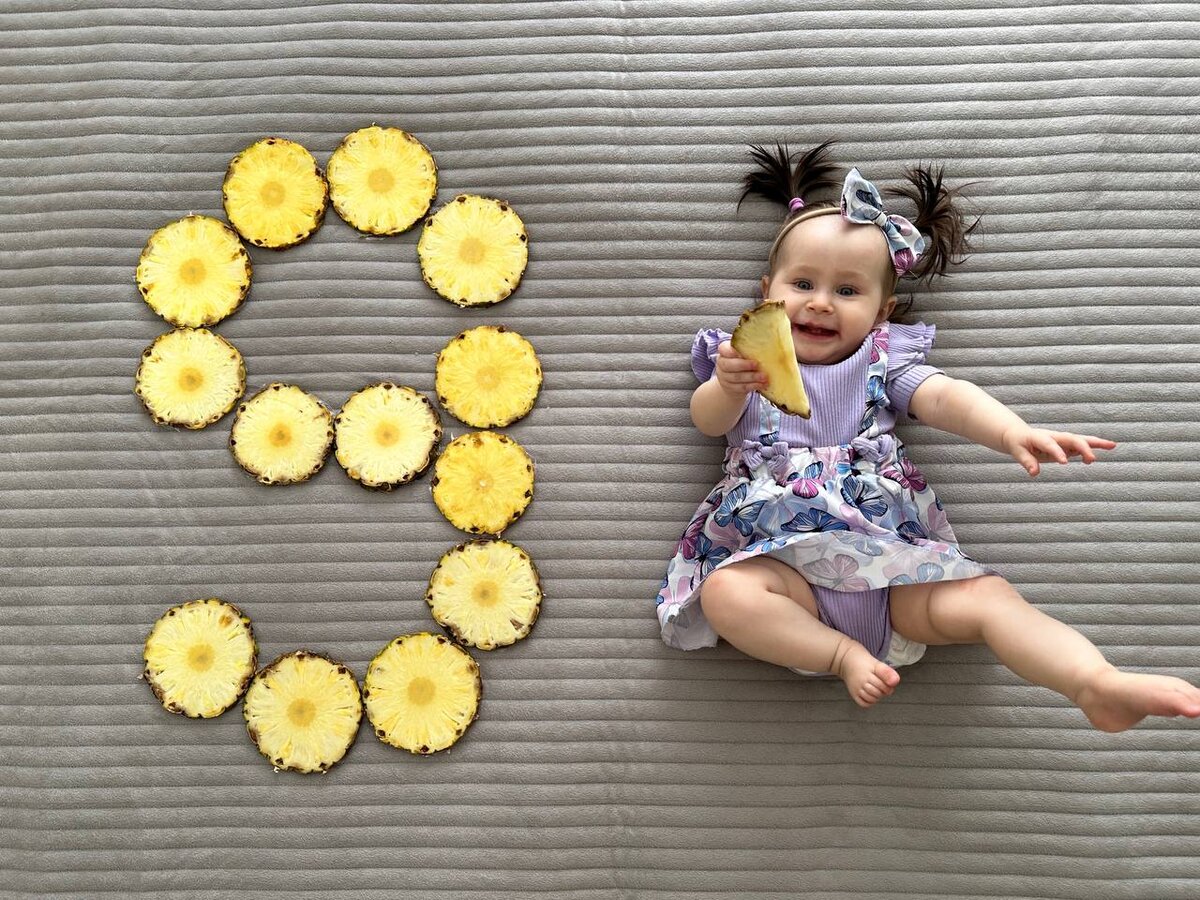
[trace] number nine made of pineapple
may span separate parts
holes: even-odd
[[[403,131],[371,127],[347,136],[330,159],[327,182],[307,149],[277,137],[258,141],[232,160],[222,190],[231,227],[215,219],[193,214],[152,233],[137,267],[137,285],[149,306],[175,326],[143,352],[135,389],[157,425],[201,429],[239,407],[228,444],[240,465],[265,485],[303,482],[319,471],[332,447],[348,476],[370,489],[390,490],[427,470],[443,433],[439,415],[427,398],[411,388],[381,381],[352,394],[335,417],[317,398],[297,386],[273,382],[239,405],[247,384],[244,360],[234,346],[208,329],[238,308],[249,290],[253,268],[241,240],[278,250],[306,240],[320,227],[328,201],[351,226],[371,234],[397,234],[424,216],[436,194],[436,167],[427,149]],[[419,755],[435,753],[454,744],[477,717],[482,685],[477,664],[461,645],[490,650],[525,638],[538,616],[542,594],[538,573],[527,553],[504,540],[475,540],[454,548],[437,563],[426,596],[432,616],[456,641],[425,632],[396,637],[371,661],[361,692],[349,667],[309,650],[292,651],[257,671],[257,646],[248,616],[217,597],[183,603],[164,612],[145,640],[143,677],[167,711],[203,719],[220,715],[244,695],[243,714],[250,739],[276,769],[323,773],[342,759],[353,743],[364,709],[379,740]],[[527,260],[527,236],[519,217],[504,203],[464,194],[427,220],[418,248],[424,280],[440,295],[463,307],[497,303],[516,289]],[[458,334],[438,355],[434,384],[441,407],[469,425],[485,429],[509,425],[532,410],[543,377],[529,341],[502,326],[483,326]],[[463,531],[497,534],[520,515],[532,497],[533,463],[523,449],[509,437],[484,430],[453,440],[438,460],[432,492],[439,509]]]
[[[234,345],[209,329],[236,310],[246,298],[252,278],[252,263],[242,241],[273,250],[290,247],[314,235],[329,205],[353,228],[375,235],[394,235],[409,229],[426,215],[437,193],[437,167],[427,147],[405,131],[371,125],[347,136],[332,153],[324,176],[310,152],[299,144],[276,136],[259,140],[233,158],[221,187],[228,224],[204,215],[188,215],[153,232],[140,255],[135,281],[147,305],[176,328],[159,336],[142,354],[134,390],[157,425],[191,429],[205,428],[237,408],[228,444],[237,463],[263,485],[303,483],[321,469],[331,450],[349,477],[368,489],[389,491],[418,477],[432,464],[443,432],[440,416],[430,401],[414,389],[382,380],[351,394],[335,417],[319,399],[295,384],[270,383],[245,400],[247,367]],[[458,334],[438,353],[434,386],[441,408],[479,431],[452,440],[438,459],[431,488],[436,505],[455,526],[471,534],[497,534],[521,515],[532,498],[534,463],[514,439],[486,430],[510,425],[531,411],[544,378],[535,350],[523,336],[502,326],[483,325]],[[522,219],[503,201],[463,194],[426,219],[417,248],[423,280],[442,297],[463,308],[492,305],[508,297],[519,283],[528,259],[528,238]]]

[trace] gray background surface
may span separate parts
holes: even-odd
[[[807,681],[722,647],[684,655],[660,644],[652,602],[676,539],[717,475],[722,446],[690,426],[688,349],[698,327],[731,327],[751,300],[778,218],[760,202],[734,209],[748,141],[839,139],[840,159],[885,186],[910,162],[942,160],[954,181],[971,181],[986,232],[979,251],[954,277],[918,294],[912,317],[940,326],[931,362],[981,385],[1035,425],[1102,434],[1121,443],[1094,466],[1049,467],[1033,481],[1011,459],[916,425],[900,432],[943,499],[967,552],[995,564],[1035,604],[1081,629],[1119,665],[1199,678],[1197,381],[1198,7],[1195,3],[820,2],[204,3],[167,0],[142,8],[7,0],[0,13],[0,761],[0,897],[440,898],[867,897],[1193,898],[1200,895],[1200,729],[1160,720],[1115,737],[1094,732],[1062,698],[1012,677],[983,647],[933,648],[892,699],[864,713],[833,682]],[[331,460],[310,484],[260,487],[234,464],[225,446],[232,417],[195,434],[154,427],[131,390],[140,351],[167,327],[139,298],[132,274],[149,232],[189,211],[221,216],[220,179],[233,154],[268,133],[303,142],[323,166],[342,135],[373,122],[406,128],[432,149],[441,172],[439,204],[467,191],[509,199],[531,233],[530,263],[519,292],[492,310],[460,311],[423,286],[415,255],[418,234],[366,239],[331,212],[313,240],[279,254],[251,248],[256,274],[247,304],[215,329],[246,355],[250,391],[276,379],[301,384],[336,410],[352,391],[384,377],[432,395],[434,356],[449,338],[474,324],[503,323],[525,334],[540,354],[546,381],[534,413],[508,430],[537,461],[536,500],[506,536],[534,556],[547,596],[531,639],[479,658],[486,692],[479,720],[453,750],[424,760],[387,748],[364,729],[345,761],[324,778],[273,772],[247,739],[238,708],[209,722],[168,716],[139,681],[141,641],[160,612],[185,599],[220,595],[252,616],[264,661],[301,646],[335,655],[361,674],[390,637],[433,627],[421,597],[433,565],[462,536],[438,515],[426,479],[388,496],[363,491]],[[446,416],[446,440],[468,429]]]

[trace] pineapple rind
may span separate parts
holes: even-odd
[[[427,220],[418,243],[418,254],[423,278],[426,284],[444,298],[461,307],[487,306],[500,302],[511,294],[520,282],[528,261],[528,233],[522,220],[505,201],[473,195],[463,194],[446,204]],[[471,249],[467,259],[463,259],[464,239],[472,239]]]
[[[382,742],[418,755],[427,755],[446,749],[458,741],[477,717],[482,694],[482,683],[478,665],[468,652],[442,635],[421,632],[398,636],[382,649],[369,664],[363,686],[363,695],[367,716],[376,735]],[[414,703],[412,699],[413,680],[418,678],[428,678],[436,687],[427,703]]]
[[[320,400],[297,386],[276,382],[268,385],[240,406],[230,434],[229,446],[238,464],[262,484],[275,485],[303,482],[315,475],[324,464],[335,437],[332,414]],[[285,448],[273,445],[273,436],[280,425],[288,430],[290,439]]]
[[[351,670],[341,663],[307,649],[283,654],[255,675],[246,693],[243,714],[249,736],[261,754],[278,769],[306,773],[325,772],[344,757],[356,738],[362,715],[362,699],[359,687]],[[307,703],[311,721],[298,726],[290,715],[296,702]]]
[[[791,326],[782,300],[764,300],[760,305],[742,314],[732,336],[731,344],[738,353],[759,362],[761,373],[767,376],[768,384],[761,394],[786,413],[806,418],[811,417],[811,408],[803,383],[791,334]]]
[[[168,711],[194,718],[211,718],[220,715],[237,702],[252,678],[257,664],[257,647],[249,618],[235,605],[215,598],[190,601],[171,607],[153,624],[143,648],[144,678],[158,700]],[[203,669],[195,669],[190,655],[196,649],[203,655]]]
[[[443,556],[432,574],[426,596],[433,618],[451,633],[458,642],[484,650],[510,645],[528,636],[537,620],[543,595],[539,573],[531,558],[523,549],[505,540],[475,540],[460,544]],[[482,587],[486,591],[487,603],[477,602],[477,591]]]
[[[196,327],[212,325],[232,314],[243,302],[249,290],[252,277],[252,266],[249,256],[235,231],[223,222],[209,216],[189,215],[161,227],[150,235],[141,253],[136,271],[136,282],[142,297],[155,313],[175,326]],[[197,283],[190,283],[189,274],[195,275],[195,267],[187,264],[198,259],[203,267],[203,278]]]
[[[322,224],[327,206],[329,188],[312,154],[300,144],[280,137],[267,137],[255,142],[236,155],[230,162],[222,187],[224,209],[231,225],[246,240],[257,246],[273,249],[281,249],[296,245],[311,236]],[[263,196],[265,190],[277,189],[281,181],[287,188],[275,205],[268,204]]]
[[[535,475],[533,461],[521,445],[506,435],[485,431],[461,435],[446,446],[434,467],[432,490],[435,505],[452,524],[469,533],[498,535],[521,516],[532,500]]]
[[[346,135],[329,159],[327,170],[331,202],[339,216],[357,230],[376,235],[393,235],[408,230],[425,215],[437,194],[438,172],[433,156],[426,146],[412,135],[400,129],[373,125]],[[372,186],[372,174],[380,170],[386,171],[391,184],[381,192]]]
[[[543,380],[543,373],[534,348],[523,336],[502,326],[483,325],[461,333],[450,341],[439,354],[435,371],[435,390],[442,407],[465,423],[477,428],[505,427],[528,414],[533,408]]]
[[[135,378],[135,392],[157,425],[201,429],[219,420],[231,410],[245,391],[246,369],[241,353],[224,338],[206,329],[181,328],[160,335],[143,353]],[[184,389],[181,384],[195,378],[198,371],[205,379],[196,388]]]
[[[434,459],[442,434],[440,418],[429,399],[413,389],[388,382],[381,382],[364,388],[349,397],[335,418],[335,457],[348,475],[366,488],[387,491],[413,480],[426,471]],[[387,439],[395,438],[394,443],[383,447],[377,438],[380,427],[388,428]]]

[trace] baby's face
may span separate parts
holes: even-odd
[[[763,298],[783,301],[792,326],[792,338],[798,361],[805,364],[834,364],[856,352],[871,329],[886,319],[895,305],[895,295],[885,297],[885,277],[890,278],[892,265],[883,231],[874,225],[850,224],[834,213],[803,221],[788,233],[779,248],[773,273],[763,277]],[[815,326],[826,331],[814,333],[805,326]]]

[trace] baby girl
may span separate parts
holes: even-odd
[[[1034,477],[1045,462],[1091,461],[1117,445],[1107,438],[1036,428],[978,387],[926,364],[936,328],[891,322],[900,277],[930,280],[964,258],[971,232],[940,172],[922,166],[907,172],[908,185],[888,192],[911,200],[917,211],[911,221],[888,211],[878,190],[853,167],[843,179],[837,204],[812,204],[811,195],[839,185],[826,143],[795,159],[785,148],[751,148],[758,167],[746,178],[746,190],[784,205],[788,216],[769,253],[761,295],[784,303],[800,373],[813,407],[809,419],[785,413],[759,393],[768,382],[756,362],[735,352],[725,331],[702,329],[692,347],[692,368],[701,382],[691,400],[691,418],[702,434],[727,437],[723,477],[700,506],[676,548],[656,602],[662,637],[670,646],[686,650],[715,645],[719,637],[753,657],[804,673],[840,676],[854,701],[865,708],[892,694],[901,679],[895,667],[911,664],[932,644],[985,643],[1012,672],[1067,696],[1100,729],[1119,732],[1149,715],[1200,717],[1200,690],[1179,678],[1119,671],[1080,633],[1033,607],[996,570],[962,552],[939,500],[893,430],[904,415],[1010,456]]]

